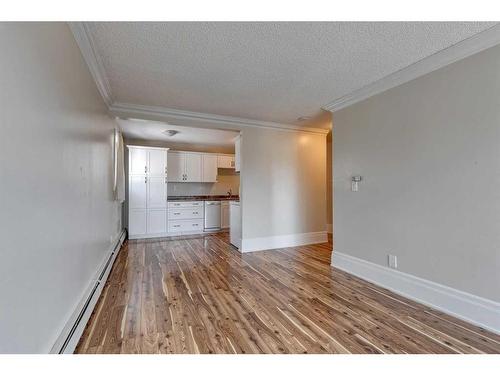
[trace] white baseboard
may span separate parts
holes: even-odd
[[[323,243],[328,241],[326,230],[321,232],[314,232],[294,234],[254,238],[246,239],[242,239],[241,248],[242,253],[265,250],[306,245],[318,243]]]
[[[327,224],[327,233],[329,234],[333,234],[333,224]]]
[[[375,264],[334,250],[332,257],[332,266],[379,285],[403,296],[484,328],[495,333],[500,333],[500,303],[477,296],[402,272]]]
[[[82,296],[73,313],[60,334],[52,348],[50,353],[55,354],[68,354],[73,353],[82,335],[87,323],[103,289],[114,262],[118,254],[125,239],[126,233],[124,229],[117,237],[107,252],[99,268],[89,284],[88,288]]]

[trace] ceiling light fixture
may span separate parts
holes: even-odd
[[[297,119],[299,121],[303,121],[310,120],[311,118],[311,116],[302,116]]]
[[[169,137],[172,137],[179,133],[179,131],[175,130],[166,130],[162,132]]]

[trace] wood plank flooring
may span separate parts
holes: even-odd
[[[494,334],[409,300],[336,269],[330,267],[331,243],[243,254],[230,247],[227,233],[171,239],[139,241],[129,241],[120,252],[100,299],[77,347],[76,353],[500,353],[500,336]]]

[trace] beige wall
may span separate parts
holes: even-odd
[[[0,30],[0,87],[0,154],[0,235],[2,242],[0,249],[0,352],[44,353],[49,352],[100,267],[111,244],[120,231],[120,205],[112,200],[112,134],[115,123],[107,114],[105,106],[69,29],[65,23],[0,23]]]
[[[241,174],[242,216],[242,239],[249,239],[263,237],[325,231],[326,227],[326,148],[325,135],[308,133],[254,128],[250,128],[242,130]]]
[[[335,250],[385,266],[387,262],[387,254],[397,254],[400,271],[496,301],[500,301],[500,82],[500,45],[480,53],[334,113],[333,140],[334,144]],[[352,175],[362,175],[363,180],[357,193],[350,192],[350,179]]]

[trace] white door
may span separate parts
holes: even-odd
[[[130,175],[129,194],[129,209],[145,209],[147,206],[147,176],[143,175]]]
[[[202,155],[193,153],[186,153],[185,156],[186,165],[185,170],[186,177],[185,182],[202,182]]]
[[[167,184],[166,177],[155,176],[151,177],[151,175],[148,179],[148,183],[147,208],[166,208],[167,204]]]
[[[130,162],[130,166],[129,169],[131,174],[143,174],[147,173],[147,158],[148,152],[146,149],[136,148],[129,148],[129,152],[130,156],[129,158]]]
[[[167,171],[168,181],[173,182],[184,182],[185,166],[185,158],[183,153],[176,153],[172,152],[168,153],[167,166]]]
[[[135,236],[142,235],[146,234],[147,222],[146,214],[147,210],[145,209],[131,209],[129,212],[129,228],[128,228],[130,236]]]
[[[164,150],[158,150],[152,149],[154,150],[149,150],[149,175],[162,175],[166,174],[167,167],[166,163],[167,159],[167,152]]]
[[[217,173],[218,159],[217,155],[211,154],[204,154],[202,155],[203,167],[203,174],[202,181],[205,182],[217,182]]]
[[[147,234],[158,234],[167,232],[167,213],[166,209],[151,209],[147,211]]]

